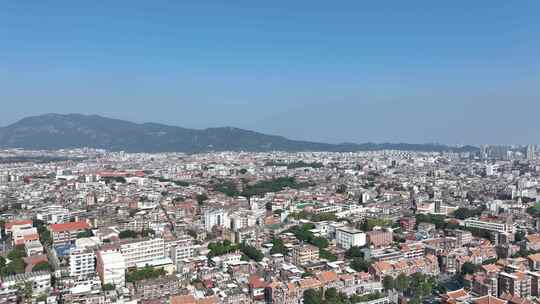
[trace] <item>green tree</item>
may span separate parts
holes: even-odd
[[[364,255],[362,251],[361,252],[361,247],[356,246],[352,246],[346,251],[345,256],[345,257],[350,259],[353,258],[364,258]]]
[[[313,289],[309,289],[305,291],[303,295],[303,303],[306,304],[321,304],[322,302],[321,296],[319,292]]]
[[[50,271],[51,269],[51,267],[48,262],[40,262],[32,267],[32,271]]]
[[[102,287],[103,291],[109,291],[114,290],[116,289],[115,285],[108,283],[110,284],[104,284]]]
[[[422,294],[423,297],[430,295],[432,292],[433,287],[431,283],[429,281],[425,281],[421,283],[420,288],[420,292],[418,293]]]
[[[526,235],[525,231],[520,230],[515,233],[515,241],[518,242],[522,241],[524,240]]]
[[[7,265],[6,269],[11,272],[11,273],[16,274],[24,273],[26,265],[22,258],[20,258],[12,261]]]
[[[461,273],[462,275],[469,274],[474,274],[476,270],[476,266],[473,264],[469,262],[465,262],[462,266],[461,269]]]
[[[540,217],[540,203],[537,203],[532,206],[527,208],[526,211],[529,214],[534,217]]]
[[[155,235],[155,231],[152,229],[143,229],[141,232],[141,236],[144,237],[154,236]]]
[[[25,300],[29,299],[32,295],[33,292],[32,283],[28,282],[24,282],[26,283],[20,283],[16,285],[17,293],[17,295],[21,297],[24,301]]]
[[[92,231],[90,229],[86,229],[86,230],[81,232],[77,234],[77,238],[83,238],[92,237],[93,235]]]
[[[403,273],[400,273],[397,277],[395,282],[395,286],[398,291],[403,292],[408,288],[409,284],[409,280],[408,276]]]
[[[325,292],[324,296],[325,298],[325,303],[340,303],[339,295],[337,291],[337,289],[332,287],[333,288],[328,288]]]
[[[271,240],[273,245],[270,251],[270,254],[275,254],[279,253],[282,254],[286,254],[287,252],[287,251],[282,240],[278,238],[275,238]]]
[[[328,260],[330,262],[338,261],[337,260],[337,256],[336,256],[327,250],[325,249],[320,249],[319,252],[319,256],[320,258]]]
[[[387,291],[395,289],[395,285],[394,280],[392,276],[391,276],[388,275],[384,277],[382,283],[384,290]]]
[[[418,297],[413,297],[415,298],[410,299],[408,303],[409,304],[422,304],[422,300]]]
[[[9,252],[7,256],[10,260],[14,260],[22,258],[26,256],[26,254],[23,246],[22,248],[18,246],[13,249],[13,250]]]
[[[137,237],[138,235],[135,231],[131,230],[124,230],[119,233],[119,237],[120,239],[133,238]]]
[[[329,243],[327,239],[323,237],[313,237],[310,242],[313,245],[321,249],[325,248],[329,246]]]
[[[53,243],[51,234],[49,230],[44,230],[43,232],[39,234],[41,243],[46,246],[51,246],[52,244]]]
[[[258,262],[259,262],[263,259],[264,255],[261,251],[252,246],[242,243],[239,247],[242,252],[243,253],[248,257]]]
[[[204,193],[200,194],[198,194],[196,195],[196,199],[199,205],[200,205],[204,204],[207,199],[208,201],[208,196]]]
[[[454,217],[463,220],[467,218],[480,216],[484,209],[484,208],[471,209],[467,208],[460,207],[453,213]]]
[[[129,282],[134,282],[147,279],[157,278],[166,274],[165,270],[161,268],[155,269],[151,267],[147,266],[143,268],[126,273],[126,281]]]
[[[361,258],[354,258],[350,264],[350,267],[359,272],[367,272],[370,264],[363,259]]]

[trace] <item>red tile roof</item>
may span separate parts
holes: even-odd
[[[170,302],[172,304],[195,304],[197,303],[196,300],[193,295],[178,295],[180,296],[175,296],[171,297]]]
[[[264,279],[257,275],[252,275],[249,279],[249,285],[254,289],[265,288],[266,286]]]
[[[16,221],[12,221],[5,224],[5,228],[6,230],[10,230],[13,226],[24,225],[32,225],[32,220],[20,220]]]
[[[475,304],[505,304],[506,302],[507,301],[488,295],[476,299],[472,302]]]
[[[78,221],[80,222],[71,222],[59,224],[54,224],[50,225],[50,229],[54,232],[59,232],[72,231],[88,229],[91,228],[89,224],[83,221]]]

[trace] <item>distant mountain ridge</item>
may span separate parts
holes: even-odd
[[[94,115],[70,114],[46,114],[24,118],[13,124],[0,128],[0,147],[46,150],[87,147],[105,149],[113,151],[142,152],[180,152],[193,153],[211,151],[293,151],[297,152],[306,151],[350,152],[359,151],[384,150],[430,151],[437,152],[445,151],[464,152],[478,151],[474,146],[454,147],[435,144],[370,143],[356,144],[352,143],[332,144],[293,140],[280,136],[269,135],[247,130],[229,127],[199,129],[191,129],[155,123],[136,123]]]

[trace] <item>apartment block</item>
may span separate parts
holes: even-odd
[[[346,227],[341,227],[336,230],[336,242],[337,246],[344,249],[348,249],[354,246],[359,247],[366,245],[366,234],[360,230],[352,228]]]
[[[160,259],[165,257],[165,246],[163,238],[151,238],[153,239],[135,240],[131,240],[128,242],[120,244],[120,252],[125,259],[126,267],[135,267],[137,264],[151,261],[155,259]]]
[[[86,250],[77,248],[70,252],[69,259],[69,272],[71,277],[82,278],[89,276],[95,275],[95,256],[94,251],[90,250]]]
[[[103,285],[107,284],[111,284],[117,286],[117,287],[125,285],[125,277],[126,265],[125,260],[123,256],[120,252],[114,251],[98,251],[96,257],[96,270],[100,278]]]
[[[319,248],[315,246],[308,244],[303,244],[293,247],[292,252],[292,262],[297,265],[302,265],[312,261],[315,261],[319,259]]]
[[[76,239],[78,234],[85,231],[86,229],[90,229],[90,225],[83,221],[72,222],[57,224],[53,224],[48,227],[51,233],[53,241],[53,244],[57,245],[58,244],[64,244],[72,242]]]

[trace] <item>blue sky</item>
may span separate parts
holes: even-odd
[[[439,142],[453,144],[510,143],[539,143],[540,83],[540,1],[302,1],[187,1],[13,1],[0,4],[0,125],[6,125],[26,116],[52,112],[97,114],[140,122],[151,121],[196,128],[233,126],[300,139],[334,142]]]

